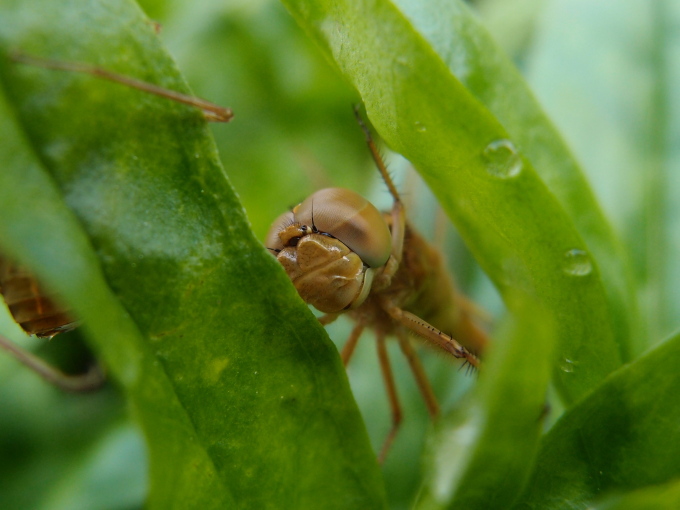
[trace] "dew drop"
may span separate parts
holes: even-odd
[[[586,251],[578,249],[574,249],[567,251],[564,257],[565,261],[563,269],[566,274],[573,276],[584,276],[590,274],[592,270],[592,263],[588,254]]]
[[[565,358],[562,362],[560,366],[560,367],[562,371],[568,373],[572,373],[574,370],[574,361],[567,358]]]
[[[521,171],[523,166],[522,159],[515,146],[510,140],[505,139],[501,139],[492,142],[486,146],[483,152],[483,156],[486,162],[487,171],[492,175],[499,178],[506,179],[517,176]]]
[[[425,132],[427,131],[427,127],[425,125],[418,121],[416,121],[415,124],[415,129],[419,132]]]

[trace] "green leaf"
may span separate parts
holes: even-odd
[[[595,391],[584,400],[564,414],[543,440],[537,458],[535,472],[517,508],[564,509],[582,507],[599,495],[614,491],[620,492],[666,482],[680,476],[680,443],[674,440],[680,420],[680,402],[677,397],[680,391],[680,379],[668,375],[675,374],[680,363],[680,335],[677,335],[637,360],[616,371]]]
[[[675,28],[680,18],[680,3],[665,1],[630,1],[623,7],[615,3],[561,0],[554,0],[547,3],[542,16],[541,28],[536,35],[535,46],[528,60],[528,75],[537,93],[562,131],[587,172],[601,202],[617,228],[634,263],[637,294],[641,305],[643,322],[634,344],[636,352],[640,352],[669,335],[678,327],[680,267],[676,255],[680,240],[677,219],[680,215],[677,197],[680,192],[680,157],[676,141],[680,135],[680,125],[677,120],[680,91],[677,86],[680,66],[680,39]],[[577,27],[579,36],[574,38],[571,27]]]
[[[494,339],[495,348],[484,365],[479,384],[470,397],[467,405],[439,422],[429,445],[428,473],[425,490],[421,493],[418,508],[464,508],[469,509],[503,508],[517,498],[529,477],[542,428],[546,395],[552,372],[553,325],[550,316],[525,297],[513,296],[513,308],[520,313],[513,324],[506,324]],[[534,349],[526,349],[527,341],[533,345]]]
[[[636,306],[628,257],[604,216],[579,166],[550,120],[546,116],[514,64],[499,50],[484,28],[480,25],[462,2],[421,2],[410,0],[397,0],[396,3],[419,32],[426,39],[456,77],[497,119],[508,132],[519,149],[531,162],[536,171],[560,203],[598,262],[598,267],[612,311],[614,334],[624,359],[629,357],[631,328],[635,323]]]
[[[608,243],[608,228],[601,221],[586,241],[568,213],[534,168],[568,156],[559,150],[546,148],[550,159],[531,152],[538,142],[518,132],[527,126],[503,125],[507,118],[484,104],[453,74],[439,54],[404,13],[387,0],[371,2],[283,0],[302,26],[315,38],[361,95],[370,119],[391,148],[405,156],[418,168],[484,269],[504,295],[512,288],[533,296],[554,316],[558,327],[558,359],[571,368],[558,372],[560,388],[567,400],[580,398],[620,364],[622,347],[615,340],[622,326],[616,324],[624,305],[615,305],[610,296],[620,295],[618,290],[607,290],[611,283],[603,278],[597,258],[602,250],[586,243],[599,236]],[[588,202],[591,193],[577,174],[566,175],[575,182],[569,193],[581,193]],[[482,37],[484,32],[465,16],[463,39]],[[445,40],[452,59],[467,59],[466,46],[453,46]],[[500,59],[497,49],[478,56],[484,60]],[[502,109],[512,108],[513,101],[504,101]],[[576,166],[570,161],[565,167],[572,170]],[[522,82],[513,77],[515,89]],[[494,80],[504,83],[503,73]],[[433,23],[439,19],[434,15],[428,20]]]
[[[376,463],[334,346],[297,296],[280,267],[253,236],[217,158],[201,114],[194,109],[86,75],[37,68],[10,61],[8,54],[15,51],[61,61],[86,63],[188,93],[187,88],[159,44],[151,22],[130,2],[108,0],[91,3],[36,1],[5,2],[0,9],[0,82],[2,86],[0,154],[4,169],[0,176],[0,245],[60,293],[84,321],[83,331],[116,380],[121,384],[144,431],[150,452],[150,507],[253,508],[384,507],[384,492]]]

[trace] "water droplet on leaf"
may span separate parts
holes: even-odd
[[[563,269],[565,273],[574,276],[584,276],[590,274],[592,270],[592,263],[588,254],[586,251],[578,249],[573,249],[566,252],[565,257],[565,263]]]
[[[505,139],[501,139],[492,142],[484,148],[483,154],[486,164],[487,171],[495,177],[506,179],[517,176],[521,172],[523,164],[522,159],[515,146],[510,140]]]
[[[562,362],[560,366],[561,370],[567,373],[572,373],[574,370],[574,361],[571,360],[567,358],[565,358]]]

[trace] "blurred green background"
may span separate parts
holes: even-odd
[[[197,96],[233,108],[236,117],[231,124],[212,126],[221,156],[257,236],[263,239],[273,219],[318,188],[331,185],[353,188],[384,208],[391,202],[373,167],[361,133],[352,115],[352,105],[360,100],[276,0],[152,1],[140,2],[147,15],[161,24],[160,34]],[[629,186],[646,160],[645,145],[629,144],[640,132],[650,132],[644,103],[624,123],[619,116],[626,101],[639,102],[640,92],[654,87],[619,60],[616,44],[588,53],[594,41],[569,35],[564,18],[582,27],[590,21],[579,18],[578,2],[551,2],[547,0],[486,0],[472,3],[495,37],[525,73],[538,96],[580,159],[607,214],[637,260],[638,274],[655,273],[636,238],[646,217],[637,215],[643,205],[642,193]],[[143,507],[147,484],[144,442],[127,415],[125,402],[112,384],[92,395],[66,395],[50,387],[5,355],[0,357],[0,509],[122,509]],[[436,207],[436,201],[403,159],[385,151],[389,166],[404,194],[410,219],[431,239],[442,245],[461,289],[497,317],[503,312],[499,298]],[[404,360],[395,349],[390,349],[406,418],[383,470],[392,508],[407,508],[419,487],[420,472],[412,460],[419,456],[430,421]],[[366,333],[347,372],[374,446],[378,449],[389,428],[389,413],[371,337]],[[441,356],[425,351],[423,360],[444,409],[452,407],[474,381]],[[660,300],[677,301],[677,291],[665,285],[666,293],[642,293],[648,338],[660,338],[675,328],[670,307],[657,306]],[[71,349],[82,349],[77,332],[59,337],[49,345],[27,339],[1,309],[0,331],[19,343],[32,345],[39,354],[54,358],[67,356]],[[341,347],[349,332],[349,322],[341,320],[327,328],[332,339]]]

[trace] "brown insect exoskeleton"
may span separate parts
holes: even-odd
[[[479,367],[479,354],[487,342],[486,334],[472,321],[476,313],[473,305],[456,291],[438,250],[419,235],[406,220],[404,206],[367,127],[355,109],[358,122],[363,130],[374,161],[393,199],[391,212],[381,213],[369,202],[353,191],[339,188],[322,189],[313,194],[289,212],[282,215],[272,224],[265,244],[276,256],[285,269],[303,300],[326,314],[319,319],[323,325],[331,323],[342,313],[347,313],[356,323],[341,353],[343,364],[348,364],[363,330],[369,327],[375,331],[379,361],[391,408],[392,425],[378,457],[382,463],[400,426],[402,414],[385,344],[387,335],[396,336],[402,351],[406,357],[431,416],[436,417],[440,411],[437,400],[407,334],[412,333],[439,349],[473,367]]]
[[[27,334],[50,339],[59,334],[73,330],[79,325],[68,309],[61,305],[59,297],[45,290],[28,270],[5,257],[0,256],[0,291],[13,318]],[[105,378],[101,368],[94,364],[86,373],[76,375],[66,374],[57,368],[50,365],[30,352],[21,348],[0,335],[0,346],[29,368],[33,370],[49,382],[66,391],[78,392],[95,390],[103,384]]]
[[[70,311],[64,307],[57,304],[54,299],[54,295],[47,293],[27,269],[15,263],[11,262],[6,258],[0,256],[0,291],[13,317],[27,334],[50,339],[60,333],[71,331],[78,326],[78,322],[73,319]]]
[[[79,324],[69,310],[60,304],[59,297],[46,291],[25,268],[0,255],[0,293],[4,298],[14,319],[28,334],[43,338],[50,338],[73,329]],[[201,99],[86,64],[55,61],[14,52],[10,57],[16,62],[50,69],[84,73],[115,82],[185,104],[199,108],[208,122],[229,122],[233,117],[231,109],[222,107]],[[10,353],[21,362],[48,381],[67,391],[88,391],[98,388],[104,381],[104,374],[97,365],[83,375],[67,375],[0,335],[0,346]]]

